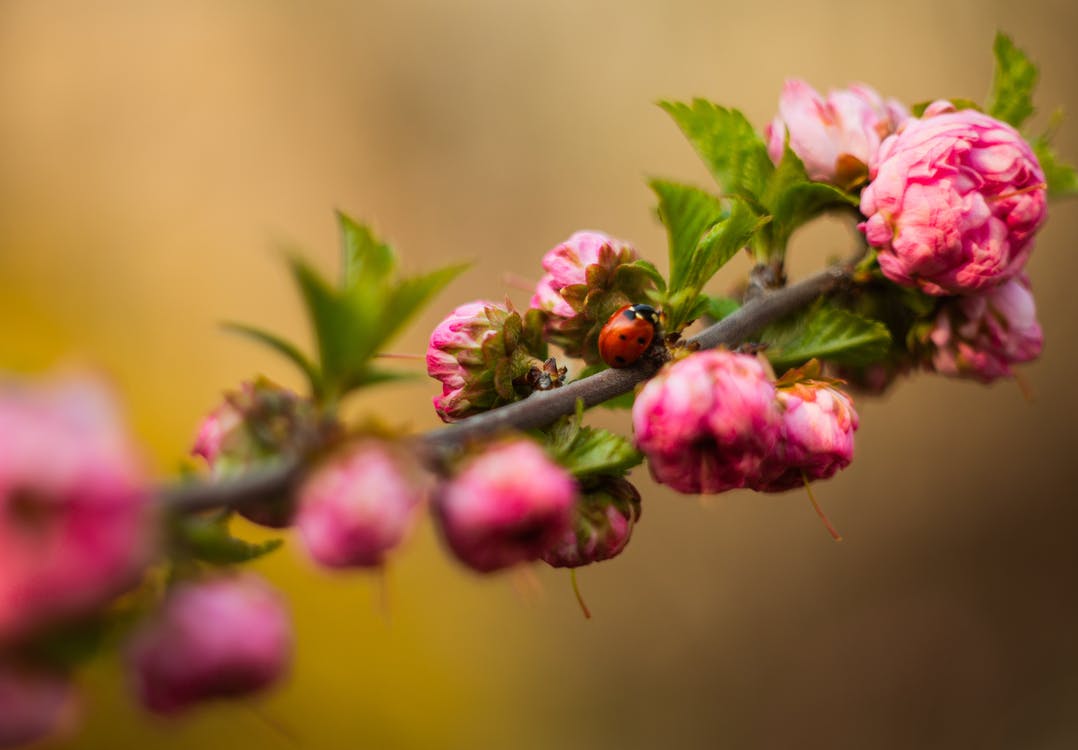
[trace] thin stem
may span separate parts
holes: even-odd
[[[591,619],[592,615],[584,600],[580,590],[577,575],[576,568],[570,568],[570,578],[573,591],[577,601],[581,609],[585,619]]]
[[[538,391],[522,400],[416,436],[413,445],[420,457],[432,468],[437,469],[453,454],[469,443],[511,430],[526,430],[546,426],[561,416],[574,413],[578,399],[590,407],[627,392],[656,373],[661,363],[653,360],[623,369],[609,369],[549,391]],[[687,340],[688,345],[703,349],[740,344],[769,324],[801,308],[850,280],[852,265],[847,262],[829,268],[790,286],[761,293],[732,314]],[[254,472],[235,479],[210,483],[190,482],[164,488],[158,494],[165,506],[178,510],[198,511],[226,505],[236,506],[271,493],[287,491],[301,480],[304,468],[301,461],[293,460],[271,468]]]

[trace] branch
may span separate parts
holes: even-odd
[[[432,467],[440,466],[446,457],[467,443],[509,430],[526,430],[546,426],[561,416],[573,413],[579,398],[588,408],[630,391],[639,383],[654,375],[661,363],[650,361],[622,369],[609,369],[550,391],[536,392],[522,400],[416,436],[414,445],[421,458]],[[706,349],[740,344],[769,324],[806,305],[850,280],[852,265],[847,262],[829,268],[788,287],[761,293],[729,316],[688,339],[687,343]],[[286,491],[302,477],[303,467],[298,459],[255,472],[234,480],[211,483],[191,482],[162,489],[157,495],[167,507],[177,510],[196,511],[227,505],[236,506],[268,494]]]

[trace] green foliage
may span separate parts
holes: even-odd
[[[1046,134],[1032,141],[1034,152],[1044,172],[1048,188],[1048,194],[1050,198],[1059,198],[1078,194],[1078,175],[1074,167],[1061,161],[1050,143],[1050,135]]]
[[[1013,41],[1006,34],[998,32],[993,47],[996,63],[992,87],[988,99],[986,111],[992,116],[1009,123],[1017,128],[1021,126],[1034,111],[1032,96],[1038,77],[1038,69],[1026,55],[1014,45]]]
[[[676,331],[706,310],[706,300],[699,296],[704,283],[743,246],[752,245],[758,262],[768,262],[783,256],[791,234],[799,227],[824,212],[836,208],[856,208],[859,203],[857,196],[831,184],[811,181],[801,161],[787,145],[777,168],[772,162],[763,139],[741,113],[696,98],[691,104],[663,102],[659,105],[669,113],[697,151],[721,187],[722,199],[700,189],[657,179],[649,183],[659,198],[659,215],[668,230],[671,274],[667,290],[653,298],[665,308],[670,329]]]
[[[774,168],[768,155],[766,145],[742,113],[733,109],[728,109],[699,98],[688,104],[664,101],[659,104],[675,121],[701,157],[721,187],[724,195],[737,196],[750,201],[762,192],[768,179]]]
[[[841,308],[819,302],[810,308],[798,312],[766,328],[760,335],[760,340],[769,346],[764,352],[775,368],[780,371],[800,365],[814,358],[849,365],[867,365],[887,356],[892,337],[884,324]]]
[[[668,230],[671,273],[670,282],[666,290],[653,295],[653,300],[663,307],[666,317],[666,326],[669,331],[679,331],[706,310],[707,298],[702,293],[703,287],[725,263],[750,242],[759,228],[770,221],[770,217],[760,215],[741,200],[730,200],[731,210],[724,210],[718,199],[696,188],[657,180],[651,183],[660,200],[659,213]]]
[[[717,296],[706,296],[706,300],[704,313],[716,322],[721,320],[740,309],[741,305],[739,301],[731,297]]]
[[[814,182],[809,179],[802,161],[786,143],[781,161],[770,177],[758,200],[772,219],[761,231],[757,239],[759,250],[758,256],[765,259],[777,253],[784,253],[788,241],[795,229],[828,210],[845,206],[855,209],[859,206],[859,198],[828,183]]]
[[[234,565],[257,559],[278,549],[284,542],[280,539],[274,539],[259,543],[251,543],[231,535],[228,527],[229,513],[220,513],[210,516],[189,515],[176,518],[173,523],[171,541],[177,558],[222,566]]]
[[[591,479],[600,476],[620,477],[642,462],[643,455],[633,447],[631,440],[603,429],[583,425],[583,402],[578,400],[575,414],[564,416],[542,433],[547,450],[555,460],[579,480]]]
[[[466,264],[457,264],[413,277],[400,274],[398,258],[390,246],[378,240],[369,228],[338,212],[338,220],[342,242],[342,268],[339,284],[332,284],[298,256],[290,258],[290,270],[302,296],[313,330],[318,352],[317,364],[304,355],[296,346],[271,333],[243,324],[229,323],[227,328],[267,345],[297,365],[308,378],[313,395],[319,400],[332,403],[356,388],[395,379],[402,376],[372,366],[372,360],[431,298],[466,268]]]

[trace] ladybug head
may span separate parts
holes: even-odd
[[[635,318],[640,318],[648,322],[657,327],[660,325],[662,318],[662,313],[658,311],[650,305],[644,304],[637,304],[632,306],[625,312]]]

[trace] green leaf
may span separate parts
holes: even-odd
[[[316,397],[321,393],[322,385],[322,378],[317,366],[312,362],[292,343],[272,333],[256,327],[232,321],[226,321],[221,324],[224,329],[264,344],[281,354],[294,363],[306,376],[310,384],[312,392]]]
[[[359,223],[342,212],[337,211],[337,215],[342,245],[342,288],[347,289],[354,287],[358,282],[362,282],[367,286],[376,286],[385,282],[395,269],[397,262],[396,255],[390,246],[378,240],[367,226]]]
[[[698,303],[702,288],[721,267],[750,242],[753,236],[759,229],[770,221],[770,217],[758,215],[742,201],[734,201],[732,210],[727,218],[711,227],[701,239],[693,253],[682,287],[670,286],[670,294],[664,307],[667,328],[671,331],[680,331],[699,312]]]
[[[634,448],[629,439],[603,429],[582,425],[583,407],[579,400],[576,414],[563,417],[542,434],[548,450],[558,463],[580,480],[597,476],[621,476],[643,461],[643,455]]]
[[[290,264],[293,276],[300,289],[314,331],[319,353],[323,382],[328,387],[339,386],[347,377],[350,352],[356,347],[368,348],[372,332],[364,323],[363,316],[359,315],[346,304],[332,287],[312,268],[299,257],[291,257]]]
[[[470,263],[460,263],[401,280],[390,292],[384,306],[378,315],[376,347],[384,346],[439,292],[471,265]]]
[[[831,184],[811,181],[808,177],[802,161],[786,143],[782,160],[770,179],[761,201],[772,218],[772,223],[761,232],[761,239],[765,247],[764,260],[784,253],[790,237],[796,229],[827,210],[844,206],[857,208],[860,198]]]
[[[743,201],[734,200],[730,215],[722,221],[713,225],[700,239],[693,253],[690,267],[687,274],[689,287],[698,289],[703,287],[723,266],[748,244],[754,234],[773,220],[768,216],[760,216]]]
[[[628,264],[624,264],[618,267],[616,273],[620,275],[632,273],[640,274],[645,278],[653,283],[658,290],[665,291],[667,286],[666,281],[656,267],[651,262],[641,259]]]
[[[280,539],[273,539],[260,543],[253,543],[231,536],[227,524],[227,515],[212,518],[192,516],[178,519],[175,528],[175,540],[185,555],[193,559],[210,564],[223,566],[244,563],[261,557],[279,548],[284,542]]]
[[[718,198],[696,187],[656,179],[650,181],[649,185],[659,198],[658,210],[660,219],[667,229],[669,244],[670,278],[669,289],[676,290],[684,287],[694,252],[701,238],[708,229],[719,221],[727,214]]]
[[[817,358],[847,365],[867,365],[886,357],[891,341],[891,336],[886,326],[881,322],[863,317],[844,309],[821,304],[817,304],[805,311],[801,311],[770,326],[761,333],[760,340],[768,344],[765,353],[777,371],[802,364],[810,359]]]
[[[1044,172],[1048,188],[1048,196],[1054,199],[1078,194],[1078,175],[1074,167],[1061,161],[1049,142],[1048,135],[1032,140],[1032,146],[1036,156]]]
[[[1038,69],[1026,55],[1014,45],[1013,41],[1004,33],[998,31],[993,47],[996,63],[993,84],[988,98],[987,111],[990,115],[1009,123],[1017,128],[1034,112],[1032,96],[1038,77]]]
[[[726,195],[735,195],[751,201],[760,194],[774,168],[764,142],[741,112],[724,108],[702,99],[696,99],[690,104],[663,101],[658,105],[673,118],[708,167]]]

